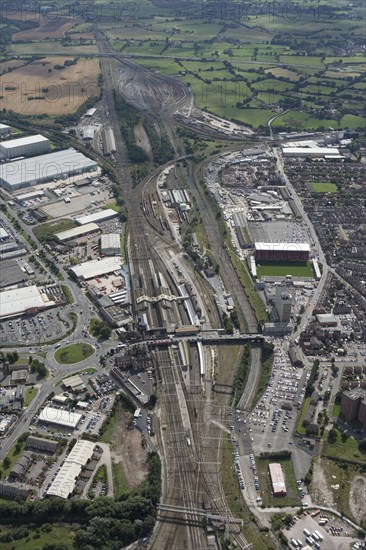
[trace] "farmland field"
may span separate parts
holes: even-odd
[[[73,18],[61,17],[55,17],[53,21],[46,17],[35,17],[35,21],[39,22],[39,27],[18,32],[13,35],[13,41],[26,40],[42,40],[48,38],[61,38],[64,34],[67,31],[75,25],[75,21]]]
[[[66,60],[72,60],[72,56],[68,57],[57,57],[47,58],[28,64],[0,77],[0,87],[3,107],[24,115],[45,114],[51,115],[60,114],[66,114],[74,112],[91,96],[97,96],[99,91],[98,86],[99,63],[97,59],[80,59],[73,65],[61,68]]]
[[[282,261],[274,262],[261,260],[257,265],[257,271],[258,277],[267,276],[282,276],[291,275],[295,277],[314,277],[310,262],[280,262]]]

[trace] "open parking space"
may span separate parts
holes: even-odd
[[[313,548],[318,548],[326,550],[342,550],[351,549],[356,540],[355,536],[356,534],[353,528],[339,518],[336,518],[326,513],[320,513],[315,517],[311,517],[311,513],[309,510],[309,514],[303,515],[299,519],[295,516],[293,521],[293,525],[285,533],[289,540],[301,541],[302,546],[309,545]],[[297,546],[292,542],[290,542],[290,547],[295,548],[302,548],[299,544]],[[320,536],[318,538],[312,534],[316,531]],[[323,520],[327,522],[322,526]]]
[[[14,343],[25,345],[33,345],[38,343],[60,339],[65,335],[68,329],[64,322],[59,319],[58,314],[61,308],[57,308],[50,311],[35,315],[9,320],[5,320],[0,323],[0,343],[7,343],[8,345]]]

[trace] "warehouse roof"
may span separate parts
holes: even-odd
[[[310,247],[308,243],[275,243],[255,242],[255,249],[258,250],[284,251],[294,250],[295,251],[310,251]]]
[[[0,293],[0,318],[15,316],[24,313],[29,309],[35,308],[40,309],[49,306],[54,305],[54,301],[45,301],[45,296],[36,285],[8,290],[6,290]]]
[[[64,386],[73,389],[77,389],[83,386],[85,386],[84,385],[83,381],[79,375],[74,375],[72,376],[67,378],[63,380],[63,382]]]
[[[121,242],[121,238],[120,234],[116,233],[110,233],[106,234],[102,234],[100,238],[100,243],[102,250],[105,248],[119,248],[120,250]]]
[[[100,260],[94,260],[87,262],[81,264],[72,268],[71,268],[77,277],[82,278],[85,280],[100,276],[106,274],[116,271],[120,271],[122,262],[122,258],[119,256],[115,256],[111,257],[107,257]]]
[[[48,138],[45,137],[39,134],[35,134],[37,135],[28,136],[1,142],[0,144],[1,148],[5,149],[9,149],[14,147],[18,147],[34,143],[49,142]]]
[[[269,469],[273,490],[274,494],[282,494],[286,493],[286,486],[281,465],[282,464],[276,463],[269,464]]]
[[[0,227],[0,239],[3,239],[9,236],[8,232],[2,227]]]
[[[92,214],[81,217],[76,219],[76,222],[80,225],[84,225],[93,222],[101,221],[112,218],[117,216],[117,212],[115,210],[111,209],[105,209],[100,211],[99,211]]]
[[[7,124],[0,123],[0,129],[10,129],[10,126],[6,125]]]
[[[96,108],[90,108],[85,114],[86,117],[90,117],[94,115],[97,110]]]
[[[79,440],[66,458],[64,463],[56,477],[47,491],[47,494],[61,497],[66,499],[73,491],[78,477],[82,471],[82,467],[86,465],[88,461],[93,455],[95,443],[83,440]]]
[[[94,223],[90,223],[85,225],[76,227],[71,229],[60,232],[55,234],[55,237],[60,241],[66,241],[70,239],[78,237],[94,231],[98,231],[99,229],[98,225]]]
[[[39,421],[41,421],[59,425],[74,429],[78,424],[82,416],[81,414],[64,410],[46,406],[41,412],[39,416]]]
[[[58,178],[64,175],[93,169],[98,166],[96,162],[88,158],[81,153],[72,148],[64,150],[45,154],[29,158],[2,164],[0,166],[0,179],[4,180],[10,187],[15,187],[36,181],[42,181],[51,180],[54,178]]]

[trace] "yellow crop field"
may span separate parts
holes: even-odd
[[[78,59],[74,65],[64,66],[65,60],[72,61],[72,57],[52,57],[39,60],[15,70],[0,77],[0,95],[3,108],[14,111],[20,114],[29,115],[45,114],[49,115],[68,114],[75,112],[89,97],[98,95],[99,91],[98,85],[99,63],[97,59]]]

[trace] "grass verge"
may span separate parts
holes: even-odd
[[[302,424],[304,419],[310,403],[311,397],[307,397],[304,401],[302,407],[301,413],[298,421],[296,430],[298,434],[302,435],[306,435],[306,430],[303,426]]]
[[[65,296],[68,305],[69,304],[73,304],[74,302],[73,296],[71,291],[69,287],[66,285],[61,285],[61,287]]]
[[[27,407],[31,402],[36,395],[38,390],[36,388],[32,387],[28,387],[26,390],[24,402],[24,406]]]

